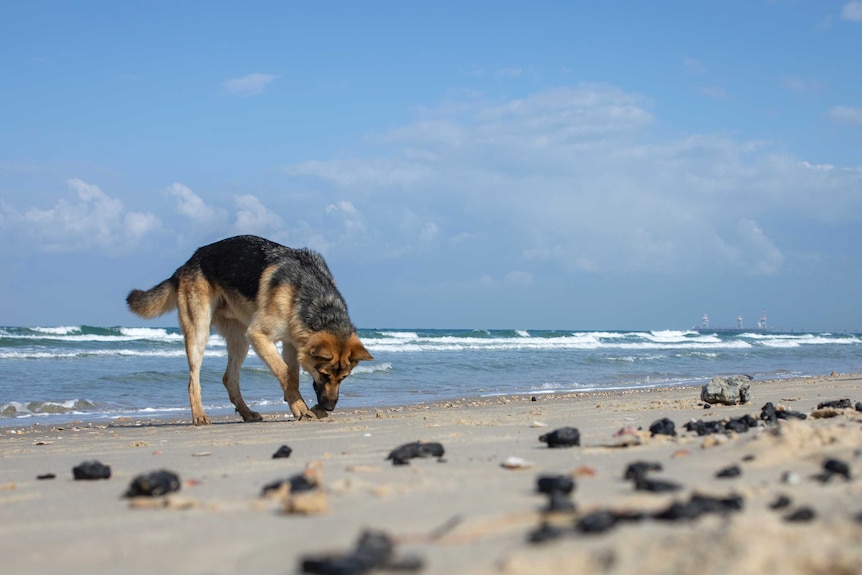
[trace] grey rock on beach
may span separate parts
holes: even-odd
[[[707,384],[701,389],[701,400],[710,404],[718,404],[733,405],[746,403],[750,401],[751,376],[745,375],[735,375],[728,377],[716,376]]]

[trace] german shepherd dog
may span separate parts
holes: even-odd
[[[225,239],[200,248],[169,278],[147,291],[131,290],[126,299],[130,311],[144,318],[154,318],[177,308],[189,366],[189,395],[194,426],[207,424],[211,421],[203,412],[200,383],[200,367],[212,324],[224,338],[227,346],[228,360],[223,383],[234,406],[244,421],[261,421],[261,415],[251,410],[243,400],[239,383],[241,366],[248,353],[249,343],[279,381],[291,411],[296,418],[324,417],[338,402],[340,384],[360,361],[373,359],[357,336],[345,303],[322,256],[308,249],[292,249],[256,236],[245,235]],[[299,387],[299,367],[311,375],[319,404],[310,410],[303,399]],[[277,341],[283,346],[279,355]]]

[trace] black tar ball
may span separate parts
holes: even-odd
[[[179,491],[181,487],[181,483],[179,477],[176,473],[165,470],[156,471],[139,475],[133,479],[125,494],[125,497],[135,497],[142,496],[155,497],[165,495],[171,492]]]
[[[540,476],[537,480],[537,491],[540,493],[549,494],[556,492],[568,495],[574,491],[575,487],[575,481],[571,476],[563,475],[555,476]]]
[[[676,436],[677,434],[674,422],[668,418],[665,417],[656,421],[650,426],[649,431],[651,432],[651,436],[659,435]]]
[[[73,468],[73,476],[75,480],[86,480],[109,479],[111,475],[111,467],[94,460],[81,463],[81,464]]]
[[[546,443],[549,448],[580,446],[580,433],[577,428],[569,427],[562,427],[539,437],[539,441]]]
[[[444,454],[444,449],[441,443],[435,442],[412,442],[400,446],[391,451],[386,460],[392,460],[393,465],[405,465],[409,463],[409,459],[433,457],[441,458]]]
[[[281,445],[278,449],[272,456],[272,458],[287,458],[291,456],[292,450],[289,446],[285,445]]]

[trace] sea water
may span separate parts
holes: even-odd
[[[714,376],[746,373],[758,380],[862,371],[862,333],[782,332],[714,333],[707,331],[666,330],[646,331],[361,329],[358,335],[376,360],[361,363],[341,386],[340,408],[396,406],[471,397],[517,394],[531,395],[704,384]],[[52,424],[68,421],[109,421],[114,418],[190,417],[187,388],[188,368],[181,334],[177,328],[147,328],[58,326],[54,327],[0,327],[0,425]],[[242,369],[241,382],[244,397],[253,410],[290,415],[279,385],[265,364],[251,352]],[[204,408],[210,416],[234,412],[221,381],[226,362],[226,346],[220,337],[212,334],[205,354],[201,377]],[[301,373],[301,390],[309,406],[316,402],[309,375]]]

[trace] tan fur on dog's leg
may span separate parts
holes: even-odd
[[[308,408],[299,391],[298,365],[295,369],[296,373],[294,380],[292,376],[291,369],[278,352],[275,342],[270,339],[267,334],[260,331],[257,325],[253,323],[247,332],[248,338],[257,355],[267,364],[280,383],[284,392],[284,399],[289,405],[292,413],[298,420],[308,413]]]
[[[183,296],[181,292],[178,303],[178,312],[180,323],[184,336],[186,351],[189,367],[189,380],[188,389],[193,421],[196,426],[209,424],[210,420],[204,412],[202,405],[200,378],[200,369],[206,344],[209,338],[209,333],[211,308],[208,299],[208,284],[204,281],[193,281],[200,278],[190,278],[188,283],[193,285]]]
[[[311,416],[311,414],[299,391],[299,364],[296,347],[288,342],[283,342],[282,356],[287,368],[287,383],[283,390],[285,399],[291,406],[291,411],[298,419]],[[298,401],[290,399],[298,396]],[[296,408],[293,407],[296,403]]]

